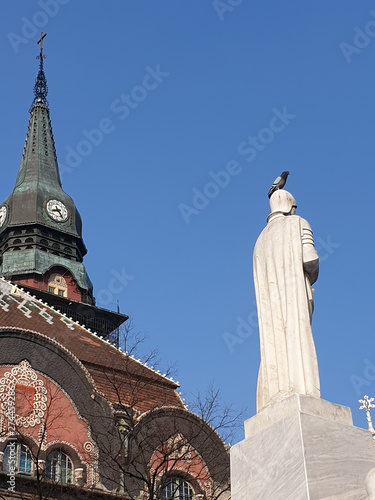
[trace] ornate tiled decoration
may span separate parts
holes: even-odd
[[[26,318],[32,319],[34,313],[36,313],[42,317],[48,324],[53,325],[57,318],[64,323],[70,330],[74,330],[74,321],[63,315],[59,315],[51,313],[51,309],[44,306],[39,300],[31,300],[30,296],[16,286],[0,280],[0,308],[5,312],[9,312],[11,303],[17,304],[17,308],[23,313]]]
[[[11,422],[18,427],[33,427],[41,423],[47,408],[47,391],[42,380],[38,379],[36,372],[32,369],[28,361],[24,360],[16,366],[15,366],[0,379],[0,413],[4,416]]]

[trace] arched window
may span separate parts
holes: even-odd
[[[73,464],[70,458],[66,454],[61,451],[53,451],[47,458],[45,467],[46,477],[48,479],[57,482],[61,484],[73,484],[73,479],[74,473]]]
[[[30,449],[26,445],[14,442],[7,445],[4,451],[3,462],[3,470],[11,473],[13,472],[27,474],[32,474],[33,470],[33,464],[32,455]]]
[[[168,479],[163,487],[162,494],[162,500],[193,500],[193,492],[192,488],[188,482],[180,478],[174,478],[176,477]]]

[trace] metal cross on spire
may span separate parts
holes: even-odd
[[[37,43],[38,44],[40,44],[40,51],[42,54],[43,50],[43,41],[47,34],[48,33],[45,33],[41,32],[41,36]]]
[[[37,75],[36,80],[34,87],[34,99],[31,107],[38,103],[42,103],[48,107],[48,102],[46,97],[48,92],[48,88],[43,65],[43,60],[47,57],[43,53],[43,43],[45,36],[46,38],[47,33],[41,32],[41,36],[37,43],[40,47],[40,54],[36,57],[40,61],[39,66],[39,71]]]
[[[371,416],[370,409],[375,408],[375,404],[371,404],[375,401],[375,398],[370,398],[366,395],[365,395],[363,400],[361,399],[357,401],[362,405],[358,408],[361,410],[365,409],[366,411],[366,417],[368,425],[368,430],[372,433],[374,438],[375,432],[372,422]]]

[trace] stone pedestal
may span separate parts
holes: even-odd
[[[245,422],[245,439],[231,448],[231,468],[232,500],[331,500],[335,499],[356,500],[368,500],[365,485],[365,478],[370,469],[375,468],[375,445],[370,432],[353,426],[350,409],[316,398],[295,394],[264,409],[255,416]]]

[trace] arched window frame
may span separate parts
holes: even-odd
[[[72,458],[64,451],[60,449],[53,450],[47,455],[45,465],[45,475],[46,479],[60,484],[74,484],[74,470],[75,470]]]
[[[194,500],[194,492],[193,488],[189,482],[186,479],[176,476],[166,478],[168,479],[163,483],[161,500]]]
[[[14,466],[14,473],[21,474],[32,475],[34,472],[34,461],[32,453],[29,447],[25,444],[18,442],[13,441],[7,444],[4,450],[3,461],[3,470],[6,472],[12,472]]]

